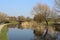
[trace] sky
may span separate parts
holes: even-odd
[[[54,3],[53,4],[53,0],[0,0],[0,12],[3,12],[10,16],[17,16],[15,17],[20,16],[22,16],[29,17],[27,16],[31,17],[32,16],[31,13],[33,7],[39,3],[43,4],[47,4],[47,5],[51,7],[49,8],[52,8]]]

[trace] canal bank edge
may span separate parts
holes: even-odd
[[[3,25],[5,26],[1,29],[0,36],[0,40],[8,40],[7,29],[7,25]]]

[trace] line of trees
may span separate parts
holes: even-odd
[[[8,15],[2,12],[0,12],[0,23],[4,23],[9,21]]]
[[[33,16],[34,15],[33,19],[29,17],[25,18],[27,17],[21,16],[16,17],[14,16],[9,16],[6,14],[2,12],[0,12],[0,24],[2,22],[6,22],[17,21],[19,22],[24,21],[28,21],[28,22],[33,20],[37,22],[40,22],[38,23],[45,21],[48,25],[48,19],[51,20],[48,18],[51,18],[56,21],[57,12],[58,14],[60,11],[60,1],[59,3],[60,0],[54,0],[55,3],[54,8],[50,9],[50,7],[48,5],[44,4],[37,4],[37,5],[33,7],[32,12]],[[50,17],[50,15],[51,15],[51,16]]]
[[[26,21],[30,22],[32,19],[30,17],[18,16],[19,17],[12,16],[8,16],[6,13],[0,12],[0,23],[4,23],[15,22],[22,22]]]

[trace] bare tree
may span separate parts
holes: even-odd
[[[33,8],[32,13],[34,15],[38,14],[43,15],[41,17],[45,20],[46,24],[46,32],[44,36],[45,37],[48,31],[48,23],[47,19],[50,13],[50,9],[48,5],[43,4],[39,4]]]
[[[0,22],[8,21],[9,20],[8,15],[2,12],[0,12]]]
[[[9,16],[9,21],[12,22],[13,21],[17,21],[17,18],[15,16],[11,16],[10,18]]]
[[[60,12],[60,0],[55,0],[55,4],[54,7],[56,12]]]
[[[23,16],[18,16],[18,21],[20,24],[25,21],[25,17]]]
[[[60,0],[54,0],[54,4],[53,8],[52,12],[53,10],[53,15],[52,15],[55,22],[56,23],[58,22],[56,20],[60,14]]]
[[[32,22],[32,18],[28,17],[27,16],[26,21],[30,22],[31,20]]]
[[[49,6],[48,6],[44,4],[39,4],[33,8],[32,13],[34,15],[39,14],[43,15],[42,16],[45,20],[45,22],[50,12],[50,10]],[[46,23],[47,23],[47,22],[46,21]]]

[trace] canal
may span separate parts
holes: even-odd
[[[44,40],[39,36],[35,35],[34,30],[30,28],[24,28],[18,25],[16,25],[10,24],[12,25],[7,25],[8,29],[7,31],[8,37],[9,40],[42,40],[40,39]],[[58,32],[57,31],[56,38],[55,36],[54,40],[60,40],[60,33]],[[49,40],[53,40],[53,38],[51,39],[52,38],[47,35],[46,38]]]

